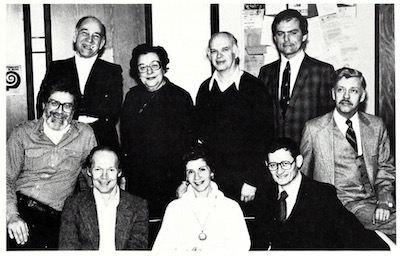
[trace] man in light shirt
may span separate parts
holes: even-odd
[[[50,79],[54,76],[64,76],[72,81],[72,86],[76,87],[79,91],[79,109],[76,110],[74,118],[91,125],[98,141],[99,145],[106,145],[115,148],[119,146],[117,131],[115,126],[118,120],[122,101],[122,70],[120,65],[115,64],[99,59],[105,48],[106,42],[106,31],[105,27],[100,20],[93,16],[84,16],[77,22],[73,39],[73,44],[75,53],[74,57],[62,60],[52,61],[48,68],[40,89],[37,108],[38,116],[41,116],[42,92],[46,85],[46,81]]]
[[[297,249],[316,249],[320,250],[335,249],[389,249],[386,244],[375,232],[365,229],[358,219],[343,206],[337,197],[335,186],[315,181],[303,175],[299,170],[303,163],[303,159],[298,144],[289,138],[279,138],[270,144],[265,161],[270,180],[265,180],[266,184],[256,199],[259,209],[256,218],[256,228],[252,238],[252,246],[253,250],[268,249],[278,250]]]
[[[394,196],[395,169],[392,155],[390,151],[390,143],[386,128],[381,118],[359,111],[359,107],[366,97],[366,82],[361,72],[351,68],[341,68],[335,72],[332,96],[336,103],[336,108],[331,112],[306,123],[301,144],[301,151],[304,158],[304,164],[302,170],[305,174],[315,180],[332,184],[336,187],[339,198],[345,207],[354,214],[367,229],[378,230],[386,234],[395,242],[396,232],[396,212]]]
[[[21,249],[57,249],[61,211],[67,197],[73,193],[80,174],[85,174],[82,165],[90,151],[97,144],[93,131],[89,125],[72,120],[77,102],[77,92],[75,87],[71,86],[70,80],[54,77],[56,80],[48,80],[43,92],[44,102],[42,106],[44,110],[42,117],[37,120],[29,121],[19,125],[14,129],[7,142],[6,171],[7,225],[8,237],[7,246],[8,250]]]
[[[306,121],[329,112],[335,107],[330,97],[331,79],[334,69],[332,65],[313,58],[306,54],[304,50],[306,46],[309,33],[307,19],[300,14],[297,10],[288,9],[283,11],[276,15],[272,25],[272,33],[275,44],[280,56],[279,60],[264,66],[260,69],[259,77],[267,88],[273,99],[274,105],[275,129],[277,137],[288,137],[300,143],[303,128]]]
[[[118,181],[122,174],[119,157],[115,150],[105,146],[98,146],[93,149],[87,159],[88,170],[88,174],[92,179],[94,188],[74,195],[67,199],[62,213],[60,233],[60,249],[67,250],[95,250],[108,251],[123,250],[146,249],[148,242],[148,211],[147,202],[141,198],[130,194],[119,188]]]
[[[259,172],[251,164],[260,162],[265,151],[265,146],[274,134],[272,104],[272,99],[260,80],[250,74],[239,69],[239,51],[236,38],[230,32],[217,32],[210,38],[207,53],[209,59],[215,70],[211,77],[204,81],[201,85],[196,98],[195,115],[195,127],[198,138],[204,145],[215,164],[215,168],[220,174],[216,180],[225,195],[238,201],[248,202],[254,199],[256,191]],[[246,208],[249,204],[244,207],[245,215],[250,213]]]

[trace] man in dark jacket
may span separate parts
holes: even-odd
[[[90,124],[93,129],[99,145],[105,145],[117,148],[119,144],[116,128],[115,126],[118,120],[122,101],[122,70],[120,66],[112,63],[107,62],[99,58],[103,50],[106,43],[106,33],[105,26],[96,17],[90,16],[85,16],[78,21],[76,27],[73,39],[75,56],[71,58],[51,62],[48,68],[39,93],[37,107],[38,118],[42,115],[41,107],[43,102],[42,92],[47,85],[47,81],[51,80],[54,76],[62,76],[71,80],[71,84],[77,88],[80,93],[79,97],[78,106],[74,118],[86,123]]]
[[[257,198],[258,205],[262,206],[256,217],[256,231],[253,235],[253,249],[308,249],[380,249],[388,249],[388,247],[375,232],[365,229],[355,216],[344,207],[337,197],[335,187],[329,184],[315,181],[303,175],[299,170],[302,164],[303,160],[299,147],[294,141],[288,138],[280,138],[271,144],[265,162],[269,170],[269,180],[261,193]]]

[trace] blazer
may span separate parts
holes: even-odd
[[[360,129],[363,155],[369,180],[374,190],[378,201],[385,201],[394,202],[392,194],[394,190],[395,172],[394,162],[390,150],[390,141],[383,120],[379,117],[359,111]],[[315,180],[328,183],[335,185],[334,180],[335,169],[334,158],[334,153],[333,130],[335,125],[333,111],[325,115],[314,119],[306,123],[300,149],[304,159],[302,169],[303,173]]]
[[[42,108],[43,98],[43,91],[50,81],[55,79],[62,78],[70,80],[76,89],[80,97],[78,101],[78,108],[75,112],[74,118],[77,119],[80,114],[98,118],[100,119],[95,122],[90,124],[94,130],[97,139],[100,145],[105,145],[117,148],[119,144],[115,126],[118,120],[122,102],[122,70],[120,65],[107,62],[99,58],[95,61],[86,83],[83,95],[81,93],[79,87],[79,80],[74,57],[68,59],[53,61],[50,64],[41,85],[40,91],[38,95],[37,111],[39,118],[43,112]]]
[[[66,250],[99,250],[99,230],[95,200],[92,188],[74,195],[68,198],[65,203],[61,218],[61,224],[59,240],[59,248]],[[130,194],[120,189],[120,201],[117,207],[117,215],[115,231],[115,244],[117,250],[123,250],[146,249],[148,245],[148,212],[147,201],[139,197]]]
[[[284,250],[296,249],[390,249],[375,232],[365,229],[358,219],[343,206],[337,197],[335,187],[329,184],[317,182],[303,175],[296,202],[290,215],[284,223],[280,223],[277,219],[279,208],[277,199],[278,191],[278,187],[276,183],[269,183],[268,192],[258,205],[266,205],[256,215],[255,229],[252,248],[257,250],[270,248],[273,249],[286,249]]]
[[[278,98],[280,59],[264,66],[260,69],[259,77],[267,88],[273,99],[274,105],[274,109],[276,136],[281,137],[288,137],[300,143],[303,128],[306,122],[311,119],[324,114],[330,111],[334,108],[334,102],[331,97],[331,77],[334,72],[333,66],[329,64],[310,57],[306,54],[300,67],[294,86],[288,107],[285,116],[282,115],[280,104],[280,99]]]

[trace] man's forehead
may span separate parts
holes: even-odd
[[[288,156],[290,157],[292,155],[289,149],[288,149],[284,147],[280,148],[274,151],[269,153],[268,155],[271,156],[269,155],[279,156],[277,155],[282,156]]]
[[[222,34],[213,38],[210,44],[211,48],[219,46],[228,47],[232,47],[232,42],[230,38],[227,36]]]
[[[62,91],[55,91],[53,92],[52,92],[49,98],[50,99],[56,100],[62,102],[60,103],[67,102],[73,102],[74,98],[74,95],[68,92]]]
[[[101,30],[101,26],[100,22],[95,19],[91,18],[88,18],[83,21],[78,29],[80,31],[86,29],[88,29],[90,27],[97,27],[97,29],[99,32],[100,34]]]
[[[118,163],[118,157],[115,152],[108,150],[101,150],[97,151],[93,154],[92,159],[93,164],[106,164],[104,163],[115,165]]]
[[[290,26],[291,29],[293,29],[293,25],[294,25],[294,29],[300,29],[300,21],[296,18],[288,18],[290,19],[285,19],[281,21],[277,24],[277,30],[283,29],[285,27]]]
[[[347,77],[342,77],[336,84],[336,86],[349,87],[358,87],[363,89],[361,82],[361,79],[358,77],[353,77],[345,78]]]

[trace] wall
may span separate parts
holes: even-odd
[[[351,35],[356,47],[358,48],[358,55],[345,63],[338,62],[322,56],[316,56],[321,44],[321,38],[315,37],[316,32],[309,31],[309,41],[305,50],[307,54],[313,57],[319,58],[324,61],[332,63],[336,69],[340,68],[345,65],[348,65],[359,70],[363,73],[367,83],[367,90],[368,98],[365,111],[369,113],[375,114],[375,4],[357,4],[357,10],[356,17],[354,21],[354,26],[352,29],[355,33]],[[241,16],[243,8],[243,4],[239,4],[220,4],[220,31],[225,30],[233,33],[241,43],[240,48],[243,54],[244,49],[243,44],[244,39],[243,30],[241,22]],[[266,64],[276,60],[279,56],[273,51],[267,52],[265,65]],[[268,8],[269,4],[266,4],[266,8]]]
[[[210,35],[210,4],[202,3],[192,3],[194,4],[181,3],[171,4],[166,1],[162,2],[152,3],[153,23],[153,43],[164,47],[168,53],[170,61],[169,70],[166,75],[172,82],[189,92],[194,100],[200,85],[203,81],[211,75],[211,67],[206,55],[206,49]]]
[[[76,23],[82,16],[92,15],[97,17],[102,21],[106,28],[107,38],[106,49],[101,58],[114,63],[121,64],[123,71],[124,94],[128,91],[130,87],[134,86],[135,82],[129,75],[129,63],[131,56],[132,49],[139,44],[145,43],[145,31],[144,8],[144,4],[131,4],[127,5],[117,4],[92,4],[88,5],[80,4],[64,4],[60,5],[51,5],[52,38],[53,56],[53,60],[63,59],[71,57],[74,55],[72,40],[75,30]]]
[[[5,46],[7,50],[5,52],[6,65],[19,66],[21,67],[19,73],[21,82],[18,88],[14,89],[10,89],[10,91],[6,93],[6,101],[7,139],[15,125],[24,121],[27,120],[27,109],[26,86],[25,71],[26,73],[25,60],[24,35],[23,18],[22,5],[6,5],[6,35],[13,35],[7,37]],[[6,79],[13,79],[9,77]]]

